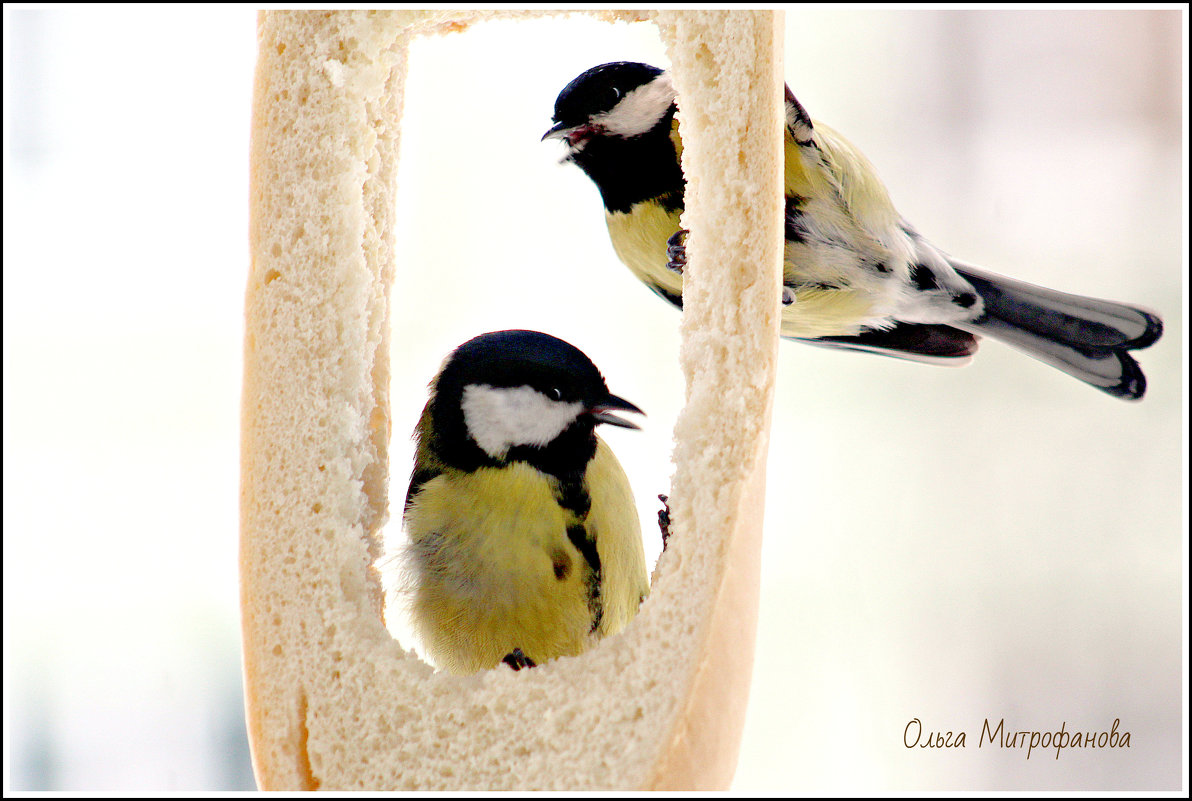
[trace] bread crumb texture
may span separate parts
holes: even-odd
[[[689,185],[687,226],[692,228],[683,357],[690,399],[676,430],[675,536],[655,571],[653,591],[629,629],[584,655],[517,672],[501,668],[464,678],[438,674],[395,641],[381,622],[381,587],[371,568],[387,513],[389,289],[392,282],[395,173],[408,39],[413,35],[457,31],[487,14],[510,17],[514,12],[416,11],[262,12],[252,135],[250,269],[247,291],[242,433],[241,570],[244,660],[249,732],[258,784],[264,789],[397,790],[723,788],[732,777],[752,660],[762,476],[777,337],[781,248],[780,131],[781,104],[780,15],[776,12],[657,12],[657,21],[670,50],[684,106],[685,168],[700,177]],[[607,18],[641,19],[643,12],[604,13]],[[726,727],[714,714],[737,717]]]
[[[765,468],[777,358],[783,239],[783,73],[781,12],[689,11],[660,13],[657,20],[670,57],[679,103],[686,188],[683,227],[688,229],[680,362],[687,382],[687,398],[675,428],[672,514],[677,522],[677,555],[689,555],[688,592],[708,592],[692,619],[701,621],[692,648],[702,656],[675,723],[674,742],[647,783],[654,789],[692,790],[691,777],[700,776],[710,787],[727,788],[735,769],[752,671],[756,628]],[[668,550],[658,567],[667,568]]]

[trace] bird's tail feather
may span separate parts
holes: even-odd
[[[1064,293],[997,275],[965,263],[950,259],[952,265],[960,275],[970,282],[984,301],[984,315],[977,320],[967,324],[953,323],[957,328],[996,339],[1114,396],[1139,400],[1146,391],[1146,379],[1140,367],[1128,352],[1152,345],[1162,334],[1162,322],[1155,314],[1130,305]]]

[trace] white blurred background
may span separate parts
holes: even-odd
[[[1179,790],[1184,780],[1186,572],[1186,214],[1184,11],[915,11],[842,9],[786,12],[786,78],[811,114],[843,131],[874,161],[904,214],[946,251],[1038,284],[1150,306],[1166,319],[1166,337],[1141,356],[1151,387],[1142,404],[1120,402],[991,342],[967,368],[948,370],[783,343],[770,457],[759,631],[751,702],[734,789],[744,792],[969,790]],[[247,177],[255,11],[196,7],[18,10],[4,7],[4,560],[6,783],[13,790],[187,791],[252,788],[240,687],[237,570],[238,436],[243,292],[247,265]],[[611,59],[667,63],[653,27],[567,19],[479,25],[466,33],[414,42],[402,145],[398,280],[394,289],[393,497],[402,497],[412,455],[408,438],[442,355],[475,333],[505,327],[540,328],[577,344],[603,369],[611,388],[647,410],[645,431],[606,433],[635,483],[650,556],[658,554],[654,496],[668,487],[671,426],[682,403],[676,313],[635,282],[610,251],[596,189],[545,142],[556,92],[583,69]],[[984,719],[1013,730],[1130,731],[1131,747],[1063,751],[977,747]],[[965,749],[906,749],[903,729],[916,717],[926,732],[967,732]]]

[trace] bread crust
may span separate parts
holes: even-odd
[[[454,30],[478,18],[481,12],[308,12],[262,12],[254,103],[251,181],[251,263],[247,294],[242,428],[241,591],[246,703],[254,769],[261,789],[713,789],[727,787],[735,766],[752,663],[765,458],[776,361],[781,266],[781,15],[777,12],[660,12],[656,15],[693,122],[683,130],[689,185],[685,224],[691,229],[683,331],[688,400],[676,429],[676,472],[671,497],[675,533],[656,570],[651,595],[627,630],[580,657],[560,659],[527,671],[493,670],[465,678],[437,674],[392,639],[381,620],[381,589],[372,568],[387,510],[389,292],[392,276],[395,173],[407,41],[415,33]],[[698,47],[715,55],[719,70],[740,71],[744,84],[708,74],[694,59]],[[732,174],[751,184],[751,195],[732,191]],[[719,115],[716,129],[696,115],[700,107]],[[723,150],[726,129],[740,149]]]
[[[721,562],[712,573],[720,579],[716,597],[702,613],[708,616],[708,632],[699,649],[698,669],[676,722],[670,746],[657,764],[646,787],[662,790],[727,789],[735,772],[752,671],[757,620],[766,459],[778,352],[783,242],[782,179],[783,20],[780,12],[689,11],[660,13],[656,21],[666,44],[679,97],[684,173],[688,177],[683,224],[690,232],[685,273],[681,363],[688,385],[686,403],[676,424],[672,513],[691,527],[684,532],[698,542],[719,542]],[[726,390],[741,403],[725,408]]]

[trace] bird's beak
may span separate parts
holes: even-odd
[[[558,122],[545,133],[540,141],[545,141],[548,139],[553,139],[566,140],[572,128],[575,127],[562,122]]]
[[[640,426],[634,423],[615,416],[611,411],[625,411],[645,415],[635,404],[614,395],[609,394],[606,398],[590,407],[588,411],[598,423],[604,423],[620,427],[640,430]]]

